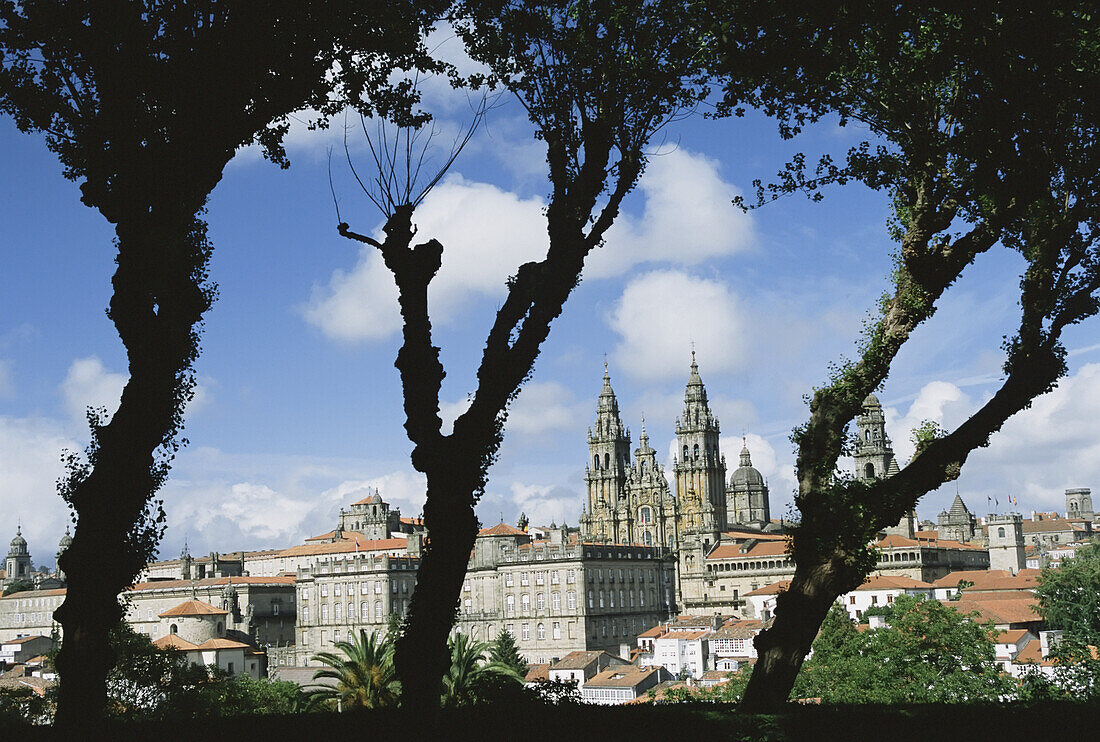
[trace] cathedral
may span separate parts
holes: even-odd
[[[709,405],[706,392],[693,352],[682,415],[675,422],[677,445],[671,466],[674,492],[647,434],[643,420],[638,447],[631,452],[631,433],[621,420],[618,404],[606,366],[594,426],[588,430],[589,461],[585,475],[587,502],[581,517],[582,537],[587,541],[667,547],[674,550],[703,551],[719,541],[722,532],[728,529],[775,530],[770,518],[768,486],[759,471],[753,468],[747,446],[740,451],[739,465],[727,482],[727,467],[719,445],[720,426]]]

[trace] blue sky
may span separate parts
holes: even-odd
[[[863,319],[886,284],[890,263],[886,197],[857,185],[829,190],[822,204],[791,196],[745,215],[729,204],[757,178],[771,178],[794,152],[840,154],[867,133],[825,121],[789,143],[779,139],[772,123],[757,115],[717,122],[696,114],[670,125],[654,143],[648,170],[551,332],[532,379],[514,405],[501,455],[478,511],[483,522],[514,521],[522,509],[536,522],[577,522],[584,495],[585,432],[593,417],[605,358],[636,446],[642,417],[666,467],[694,343],[732,472],[742,433],[771,487],[773,515],[786,514],[794,486],[790,429],[805,418],[803,395],[826,379],[828,363],[852,351]],[[373,253],[336,235],[326,151],[334,146],[333,175],[343,217],[360,233],[380,229],[382,217],[358,190],[342,158],[342,120],[323,133],[295,124],[287,141],[292,167],[281,172],[250,149],[238,153],[210,200],[208,218],[215,251],[211,269],[221,295],[208,315],[198,364],[199,392],[187,415],[186,447],[162,493],[170,525],[160,553],[173,556],[187,539],[194,552],[282,546],[331,528],[335,512],[373,486],[407,515],[420,512],[424,484],[409,464],[398,379],[392,364],[399,340],[393,284]],[[111,229],[98,213],[83,206],[40,137],[20,134],[8,119],[0,119],[0,255],[0,521],[11,534],[20,520],[36,561],[50,563],[68,515],[54,491],[61,450],[86,444],[83,410],[87,404],[116,405],[126,369],[122,347],[106,314],[114,254]],[[454,418],[470,390],[485,334],[504,293],[504,281],[520,262],[537,257],[547,240],[540,210],[548,194],[542,152],[518,106],[503,98],[451,171],[415,215],[421,235],[444,242],[444,266],[429,295],[445,365],[444,415]],[[994,391],[1002,361],[1001,338],[1015,327],[1019,259],[996,249],[973,265],[902,352],[881,394],[895,448],[904,461],[912,452],[908,431],[925,418],[955,426]],[[1069,331],[1070,376],[972,456],[956,486],[974,512],[987,512],[986,498],[1018,497],[1021,511],[1061,509],[1065,487],[1100,486],[1100,337],[1095,320]],[[443,147],[470,112],[466,98],[430,81],[424,105],[436,115]],[[955,483],[923,499],[917,512],[931,519],[955,497]],[[348,142],[361,168],[368,165],[361,133],[351,131]]]

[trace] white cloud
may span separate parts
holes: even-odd
[[[507,279],[522,263],[544,257],[548,241],[542,216],[543,202],[539,198],[524,199],[489,184],[473,182],[453,174],[433,190],[414,216],[419,240],[438,239],[444,246],[442,267],[429,288],[429,305],[434,321],[455,320],[468,302],[483,296],[503,296]],[[332,338],[346,341],[378,340],[400,330],[396,287],[376,248],[361,250],[358,264],[350,271],[336,270],[327,287],[315,287],[304,313],[307,320]]]
[[[972,403],[968,396],[955,384],[942,381],[934,381],[922,387],[904,415],[891,407],[884,409],[887,420],[887,431],[901,466],[913,456],[915,447],[911,439],[912,431],[926,420],[936,422],[950,430],[962,422],[971,410]]]
[[[608,319],[610,327],[622,337],[614,352],[616,365],[634,377],[649,380],[678,378],[684,375],[685,359],[689,359],[693,341],[700,357],[705,359],[707,372],[724,372],[740,367],[745,361],[745,342],[739,315],[738,301],[726,285],[718,281],[694,276],[675,270],[658,270],[638,277],[628,284]]]
[[[35,564],[52,564],[58,543],[68,522],[68,508],[57,494],[55,481],[64,474],[61,458],[62,450],[78,452],[83,448],[66,433],[64,425],[59,421],[35,417],[23,418],[0,416],[0,469],[3,473],[3,481],[0,487],[0,511],[3,515],[3,531],[0,535],[0,544],[5,544],[15,535],[16,523],[20,523]]]
[[[558,430],[582,430],[589,405],[577,402],[572,391],[558,382],[529,382],[522,387],[520,394],[511,407],[506,424],[506,432],[524,435],[535,435]]]
[[[563,487],[534,485],[515,482],[510,487],[510,500],[514,504],[516,511],[525,513],[532,525],[547,526],[553,523],[557,524],[570,523],[575,526],[578,522],[583,499],[580,495]]]
[[[61,385],[61,390],[66,408],[74,420],[82,423],[86,418],[86,410],[89,406],[107,408],[108,419],[117,409],[120,402],[122,391],[127,379],[126,375],[108,371],[97,356],[73,360]]]
[[[607,234],[606,243],[592,254],[587,262],[585,277],[605,277],[621,274],[632,266],[646,262],[665,262],[683,266],[696,265],[711,258],[731,255],[749,249],[755,240],[752,218],[732,205],[731,199],[741,191],[720,177],[717,161],[678,148],[667,154],[652,156],[638,187],[645,198],[644,211],[637,217],[622,213]]]

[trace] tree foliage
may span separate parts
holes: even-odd
[[[58,492],[77,512],[73,542],[60,561],[70,583],[65,601],[56,613],[68,640],[57,664],[69,676],[60,700],[59,720],[76,726],[104,714],[104,682],[111,663],[107,634],[122,616],[117,597],[154,553],[164,527],[164,512],[154,498],[180,445],[184,406],[192,398],[201,319],[214,300],[215,288],[207,273],[212,248],[203,216],[207,199],[236,150],[254,141],[274,163],[287,165],[282,143],[291,113],[308,107],[328,116],[350,101],[360,108],[410,120],[411,87],[394,77],[394,69],[428,64],[421,36],[445,3],[433,0],[368,3],[124,0],[0,0],[0,111],[12,116],[21,131],[41,133],[69,179],[79,180],[82,203],[98,210],[115,228],[118,253],[108,314],[126,349],[130,373],[118,409],[109,421],[103,411],[89,410],[91,440],[84,457],[70,452]]]
[[[1013,684],[994,661],[994,631],[991,626],[975,623],[973,618],[935,601],[899,596],[888,612],[886,627],[858,631],[843,607],[836,605],[828,613],[813,647],[813,655],[804,665],[794,689],[795,698],[821,698],[825,703],[848,704],[873,703],[889,704],[997,702],[1011,690]]]
[[[396,706],[400,695],[400,684],[397,679],[393,661],[393,645],[388,634],[381,637],[361,629],[347,640],[334,643],[335,652],[324,652],[314,655],[312,659],[325,666],[314,673],[313,680],[330,680],[332,684],[319,684],[311,688],[311,702],[332,710],[348,710],[356,708],[380,708]]]
[[[375,200],[387,205],[383,242],[352,231],[345,222],[337,227],[343,236],[377,247],[397,283],[404,341],[395,363],[401,375],[407,433],[413,445],[412,465],[428,479],[424,519],[431,537],[424,551],[405,632],[398,642],[397,662],[406,702],[417,708],[429,707],[440,692],[440,679],[448,668],[446,640],[452,627],[465,567],[478,527],[473,507],[484,491],[488,470],[499,452],[508,406],[530,374],[552,324],[579,280],[586,256],[601,244],[626,195],[634,188],[645,166],[645,149],[656,130],[707,94],[696,32],[685,23],[687,2],[675,0],[547,0],[539,3],[510,0],[472,0],[457,3],[451,20],[472,58],[489,68],[488,80],[509,90],[526,110],[538,138],[545,143],[551,192],[546,214],[549,248],[544,259],[522,264],[508,282],[508,293],[489,330],[469,408],[454,422],[452,434],[444,434],[438,406],[444,371],[434,340],[427,302],[428,287],[441,266],[445,246],[432,238],[413,247],[413,203],[400,204],[393,197]]]
[[[526,674],[528,665],[520,654],[514,638],[507,630],[502,628],[498,634],[488,647],[489,660],[497,665],[511,669],[516,676],[523,678]]]
[[[1074,639],[1094,645],[1100,645],[1100,543],[1092,543],[1077,550],[1073,558],[1063,560],[1058,568],[1045,567],[1040,574],[1035,594],[1038,599],[1038,609],[1050,628],[1064,631]]]
[[[897,522],[925,493],[958,476],[971,451],[984,446],[1005,421],[1055,385],[1066,370],[1062,331],[1097,313],[1100,266],[1098,235],[1098,100],[1097,28],[1085,3],[1019,5],[998,2],[947,6],[827,3],[792,12],[785,3],[717,3],[745,13],[716,13],[720,68],[731,74],[725,110],[750,103],[777,117],[783,136],[793,136],[807,123],[831,115],[866,126],[875,138],[851,149],[841,164],[826,156],[809,172],[803,155],[794,159],[773,185],[758,185],[759,202],[802,190],[817,199],[824,185],[855,180],[885,193],[893,208],[888,230],[897,244],[891,283],[858,345],[856,359],[838,364],[825,385],[813,391],[807,423],[796,430],[799,521],[790,548],[798,566],[790,588],[778,599],[775,624],[756,639],[761,656],[746,695],[746,705],[760,711],[785,701],[817,629],[835,598],[858,585],[875,564],[870,545],[878,531]],[[935,311],[941,296],[975,260],[994,247],[1016,251],[1024,267],[1019,286],[1020,320],[1016,333],[1004,343],[1006,358],[1000,387],[955,431],[923,430],[917,455],[895,476],[871,482],[837,476],[837,463],[845,449],[847,428],[868,395],[883,383],[904,343]]]
[[[504,699],[509,688],[515,691],[513,698],[517,697],[522,685],[523,676],[514,667],[491,659],[490,645],[473,639],[464,634],[456,633],[447,641],[451,659],[450,665],[443,677],[442,707],[451,708]]]

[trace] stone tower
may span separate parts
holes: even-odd
[[[888,477],[899,471],[892,447],[885,428],[885,418],[881,404],[874,394],[869,394],[864,401],[862,409],[856,420],[858,441],[854,453],[857,477],[866,480]]]
[[[1065,489],[1066,515],[1067,519],[1082,519],[1088,522],[1092,522],[1095,516],[1091,496],[1091,490],[1088,488]]]
[[[630,464],[630,432],[622,424],[617,401],[605,363],[602,389],[598,399],[596,421],[588,433],[588,463],[586,467],[587,511],[582,521],[585,537],[610,542],[625,542],[629,540],[632,518],[624,500],[627,471]]]
[[[977,530],[976,520],[966,506],[961,497],[957,494],[950,509],[939,512],[937,527],[939,538],[959,541],[965,543],[974,540]]]
[[[988,532],[988,549],[990,557],[990,569],[999,569],[1008,571],[1014,575],[1026,567],[1025,547],[1022,516],[1014,513],[1003,515],[990,515],[987,520]]]
[[[770,523],[770,507],[768,487],[761,473],[752,466],[750,453],[743,439],[743,447],[740,453],[739,467],[731,475],[727,497],[727,502],[731,501],[730,525],[747,525],[762,529]]]
[[[673,465],[677,495],[682,505],[694,496],[700,498],[701,504],[708,503],[714,512],[716,530],[724,529],[727,524],[726,482],[726,466],[719,448],[719,423],[710,410],[704,385],[699,374],[693,350],[690,374],[685,393],[683,414],[676,420],[677,454]]]
[[[17,535],[12,539],[6,561],[6,574],[4,583],[9,584],[18,580],[30,580],[32,576],[32,568],[31,561],[26,540],[21,536],[21,526],[17,526]]]
[[[650,445],[643,418],[638,448],[634,452],[634,458],[627,470],[626,493],[627,510],[633,526],[629,540],[633,543],[639,543],[649,546],[663,546],[671,548],[678,542],[677,516],[678,512],[677,501],[673,498],[661,464],[657,461],[656,452]]]
[[[71,546],[72,540],[68,526],[66,526],[66,530],[59,542],[58,549],[56,555],[56,573],[57,579],[64,581],[65,577],[60,565],[60,559],[63,553]]]
[[[400,520],[400,510],[393,509],[381,497],[376,488],[372,494],[352,504],[348,510],[341,509],[337,528],[333,535],[334,540],[343,537],[343,531],[360,533],[367,540],[388,539],[392,530],[396,530]]]

